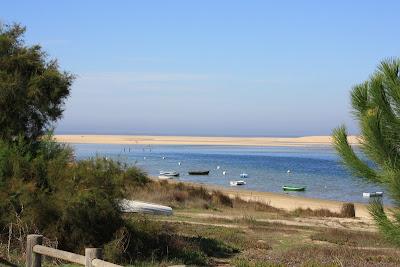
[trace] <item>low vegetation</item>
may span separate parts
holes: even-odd
[[[204,187],[195,185],[190,185],[179,182],[157,181],[152,180],[152,181],[140,187],[133,188],[129,193],[132,197],[146,201],[159,203],[170,206],[176,209],[206,209],[217,210],[220,208],[231,208],[236,210],[245,209],[249,209],[259,211],[285,213],[283,210],[268,205],[270,204],[253,201],[248,202],[238,197],[232,198],[217,190],[209,190]]]
[[[379,235],[378,233],[372,232],[365,232],[361,234],[358,231],[344,230],[332,228],[332,229],[328,228],[320,231],[314,234],[309,237],[313,240],[328,242],[333,244],[350,246],[359,247],[391,247],[390,243]]]
[[[293,215],[298,216],[319,217],[328,217],[349,218],[354,218],[355,216],[355,207],[353,203],[344,203],[341,208],[340,212],[333,212],[328,209],[314,209],[306,208],[308,209],[299,208],[295,209],[292,213]]]

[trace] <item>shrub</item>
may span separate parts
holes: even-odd
[[[342,217],[350,218],[354,218],[355,216],[355,207],[353,203],[344,203],[341,208],[341,212]]]
[[[174,191],[173,193],[173,197],[177,202],[181,202],[181,203],[186,201],[188,198],[189,197],[187,192],[183,191]]]
[[[228,196],[219,191],[213,191],[211,195],[212,202],[214,205],[221,206],[233,207],[233,203],[232,199]]]
[[[130,186],[147,183],[148,180],[144,173],[135,168],[131,168],[114,161],[101,158],[97,158],[75,162],[72,151],[69,147],[56,143],[49,138],[44,138],[32,145],[21,140],[11,143],[0,142],[0,231],[6,231],[12,224],[16,232],[24,234],[39,232],[51,239],[59,241],[59,247],[68,250],[81,252],[84,246],[100,246],[112,239],[116,230],[123,226],[123,220],[116,203],[117,199],[123,198],[126,194],[125,185]]]

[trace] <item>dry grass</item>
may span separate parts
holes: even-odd
[[[392,251],[381,251],[360,249],[345,247],[341,247],[333,248],[317,246],[305,246],[291,249],[282,253],[266,253],[265,251],[256,249],[247,251],[231,261],[232,266],[249,267],[280,266],[344,266],[355,267],[364,266],[368,267],[379,266],[385,266],[389,267],[399,266],[400,262],[399,253]]]
[[[315,210],[308,208],[309,209],[298,208],[291,212],[294,216],[303,217],[328,217],[349,218],[354,218],[355,216],[355,208],[353,203],[344,203],[341,208],[341,212],[333,212],[327,209],[313,209]]]
[[[282,209],[276,208],[266,203],[255,201],[246,201],[237,196],[235,198],[231,198],[220,191],[216,190],[209,191],[206,187],[189,185],[182,183],[170,183],[167,181],[153,181],[143,186],[136,187],[130,191],[130,195],[135,199],[163,204],[170,206],[176,209],[210,209],[231,208],[245,212],[253,211],[258,212],[263,212],[273,214],[282,217],[329,217],[350,218],[355,216],[354,204],[350,203],[345,203],[342,208],[341,212],[333,212],[327,209],[319,209],[315,210],[299,208],[291,212],[288,212]]]
[[[305,246],[303,247],[297,247],[283,253],[275,254],[277,255],[272,254],[268,257],[267,261],[278,264],[283,264],[286,266],[359,266],[388,266],[386,267],[395,266],[399,266],[400,262],[400,253],[396,251],[383,251],[352,248],[350,247],[333,247],[335,248],[324,246]]]
[[[362,247],[366,247],[383,248],[392,247],[392,245],[382,238],[378,233],[372,232],[363,232],[361,233],[357,231],[346,230],[334,229],[325,229],[310,236],[312,240],[323,241],[342,246],[344,245],[349,246]]]
[[[254,211],[266,212],[277,213],[283,215],[288,213],[283,210],[278,208],[276,208],[266,203],[264,203],[256,201],[246,201],[237,196],[233,199],[233,207],[236,209],[244,209]]]
[[[281,224],[258,221],[251,217],[245,217],[241,219],[231,220],[220,218],[209,218],[210,223],[219,222],[226,224],[245,224],[249,227],[241,228],[231,228],[219,226],[193,225],[186,223],[174,223],[181,234],[192,236],[202,236],[219,240],[236,247],[242,251],[230,260],[230,266],[253,267],[276,266],[400,266],[400,252],[394,249],[388,249],[384,240],[376,233],[329,229],[313,228],[306,228]],[[310,235],[316,240],[328,239],[331,244],[324,243],[310,244]]]
[[[213,191],[209,192],[206,188],[202,187],[192,186],[181,183],[169,183],[166,181],[153,181],[144,186],[133,189],[131,191],[132,198],[164,204],[178,209],[186,208],[215,209],[221,207],[233,207],[233,203],[230,198],[219,191]]]

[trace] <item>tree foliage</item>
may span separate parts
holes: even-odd
[[[73,79],[73,75],[60,71],[56,60],[49,60],[39,45],[26,46],[23,40],[23,35],[26,29],[16,24],[12,25],[4,25],[0,24],[0,138],[3,140],[13,141],[19,136],[23,136],[25,139],[33,141],[39,137],[62,115],[64,102],[70,93],[70,89]]]
[[[96,158],[78,161],[73,161],[73,151],[64,145],[55,142],[50,138],[42,138],[33,149],[21,139],[16,142],[0,142],[0,243],[3,231],[8,232],[11,226],[17,234],[40,233],[53,240],[58,240],[59,247],[74,251],[79,251],[85,246],[95,246],[99,247],[113,239],[114,233],[124,225],[121,212],[118,206],[118,200],[127,197],[126,190],[133,186],[144,184],[149,181],[145,174],[136,168],[102,158]]]
[[[358,156],[350,145],[347,139],[347,134],[345,126],[337,127],[333,133],[333,144],[345,164],[356,176],[361,177],[370,182],[377,183],[383,186],[387,189],[395,204],[395,208],[391,210],[392,216],[387,215],[380,201],[375,201],[371,204],[369,209],[379,228],[386,237],[398,245],[400,245],[400,71],[400,59],[389,59],[382,62],[375,73],[365,82],[355,86],[352,90],[351,95],[351,102],[354,115],[359,122],[360,132],[360,148],[363,152],[373,164],[364,161]]]

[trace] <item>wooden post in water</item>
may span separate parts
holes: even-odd
[[[42,245],[43,235],[32,234],[27,236],[26,258],[26,267],[41,267],[41,255],[36,253],[32,250],[35,245]]]
[[[102,252],[100,248],[86,248],[85,251],[85,267],[94,267],[92,264],[93,259],[102,259]]]

